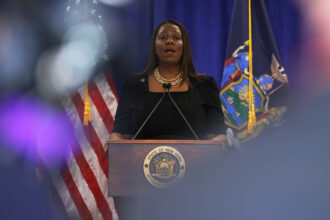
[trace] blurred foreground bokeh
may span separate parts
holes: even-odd
[[[38,181],[35,174],[37,166],[44,165],[51,169],[58,168],[68,155],[73,133],[71,126],[61,108],[60,98],[81,86],[110,60],[116,60],[118,54],[131,52],[122,50],[122,41],[123,31],[119,18],[113,15],[101,14],[103,7],[121,7],[123,3],[130,4],[129,0],[122,1],[104,0],[99,2],[95,17],[90,10],[87,14],[95,20],[88,22],[84,17],[84,8],[72,1],[69,9],[66,1],[26,0],[10,0],[0,2],[0,172],[2,179],[0,186],[0,219],[59,219],[64,218],[52,206],[47,192],[49,179],[45,175],[43,181]],[[297,88],[295,92],[297,103],[292,103],[290,113],[291,117],[284,127],[273,133],[247,145],[240,151],[232,151],[223,155],[218,164],[214,165],[201,175],[197,174],[195,183],[189,187],[158,195],[156,199],[140,199],[132,200],[132,208],[129,212],[133,219],[302,219],[327,219],[330,214],[327,208],[330,200],[329,179],[329,143],[330,63],[327,58],[330,53],[330,31],[328,23],[330,19],[330,2],[323,0],[294,0],[303,15],[302,38],[301,44],[291,52],[295,55],[294,66]]]

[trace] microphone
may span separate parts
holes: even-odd
[[[169,83],[163,83],[163,87],[166,91],[167,88],[169,90],[170,89],[172,85]]]
[[[170,93],[170,89],[172,85],[169,83],[168,83],[164,86],[165,82],[163,85],[164,90],[168,89],[168,95],[170,99],[180,114],[183,119],[196,139],[196,140],[200,140],[199,138],[192,127],[191,126],[187,119],[185,117],[180,109],[177,105],[173,98],[172,97]]]
[[[166,89],[168,88],[168,85],[165,83],[162,84],[164,90],[163,93],[162,97],[161,97],[152,110],[148,116],[142,124],[134,136],[133,139],[134,140],[144,127],[147,122],[153,114],[163,99],[166,93]],[[172,85],[170,84],[169,84],[170,86]]]

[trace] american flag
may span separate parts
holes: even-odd
[[[118,103],[118,98],[113,80],[110,74],[101,74],[89,82],[88,85],[90,104],[91,120],[88,126],[83,126],[84,101],[85,91],[83,87],[63,100],[63,106],[72,124],[75,131],[75,139],[70,154],[63,167],[57,174],[52,176],[53,185],[57,199],[70,219],[118,219],[118,215],[116,211],[113,198],[108,196],[108,162],[104,147],[113,127],[114,118]]]

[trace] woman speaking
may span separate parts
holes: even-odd
[[[124,84],[118,106],[113,131],[109,139],[207,139],[220,141],[224,146],[227,143],[225,133],[225,128],[219,95],[219,91],[214,78],[197,73],[194,66],[192,56],[190,42],[188,34],[183,25],[176,21],[172,20],[168,20],[159,24],[154,31],[151,39],[150,48],[150,55],[148,65],[142,73],[131,78]]]

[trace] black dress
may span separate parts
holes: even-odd
[[[194,130],[200,139],[205,139],[207,134],[225,134],[225,129],[218,88],[213,77],[205,76],[200,76],[199,79],[190,78],[191,85],[187,91],[181,92],[171,92],[171,95]],[[150,92],[148,88],[148,74],[140,74],[129,79],[123,86],[115,119],[113,132],[118,132],[122,134],[126,134],[135,135],[156,104],[162,96],[162,92]],[[171,101],[167,93],[163,100],[136,138],[139,139],[195,139],[193,134],[180,114]]]

